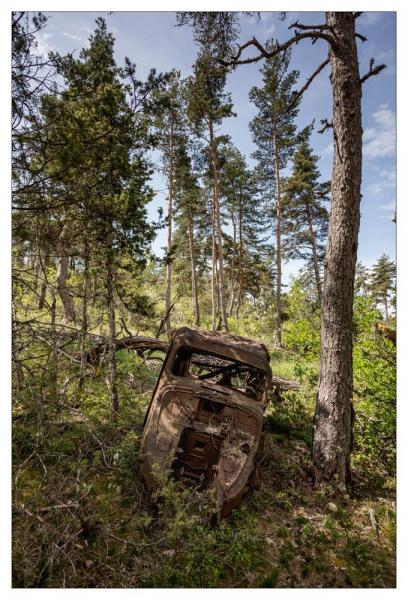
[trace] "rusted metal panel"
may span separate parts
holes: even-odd
[[[182,480],[213,491],[216,499],[218,520],[225,517],[239,504],[244,493],[257,478],[255,461],[259,448],[262,431],[263,414],[267,401],[267,393],[272,381],[272,376],[267,349],[263,344],[240,337],[222,333],[195,330],[183,327],[173,333],[169,349],[156,385],[146,417],[142,436],[140,469],[148,491],[152,494],[158,489],[157,477],[154,473],[168,468],[169,456],[174,456],[172,467],[174,476]]]

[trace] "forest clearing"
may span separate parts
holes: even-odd
[[[379,108],[364,104],[364,88],[377,85],[390,66],[370,58],[367,69],[360,56],[370,22],[362,13],[338,12],[316,13],[294,21],[289,13],[183,12],[163,16],[171,40],[169,22],[190,46],[188,69],[174,58],[173,69],[139,68],[139,56],[127,58],[116,50],[122,36],[109,26],[110,18],[139,18],[137,13],[107,16],[90,15],[94,22],[78,52],[52,46],[55,13],[12,13],[12,193],[13,197],[12,304],[12,520],[13,588],[309,588],[391,588],[396,586],[396,265],[387,250],[395,235],[391,226],[367,224],[365,196],[387,177],[376,164],[367,171],[370,185],[362,187],[365,153],[396,172],[385,153],[374,156],[371,133],[362,138],[365,106],[385,120],[384,96],[378,96]],[[322,77],[330,103],[310,118],[303,104]],[[375,240],[375,260],[363,262],[359,253],[360,222],[364,237]],[[225,124],[241,115],[252,150]],[[318,134],[329,137],[330,154],[314,150]],[[319,51],[300,68],[298,47]],[[246,80],[245,94],[236,101],[231,87]],[[283,37],[265,37],[267,18]],[[221,492],[220,481],[234,489],[234,501]],[[394,26],[395,13],[380,13],[386,19]]]

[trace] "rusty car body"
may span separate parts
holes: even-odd
[[[228,515],[237,505],[256,477],[256,458],[259,453],[264,411],[267,401],[267,391],[271,384],[272,376],[267,349],[263,344],[230,334],[197,330],[184,327],[174,331],[145,419],[141,443],[140,470],[148,491],[152,496],[159,488],[157,472],[169,469],[169,457],[171,457],[171,470],[176,478],[199,488],[213,491],[216,503],[216,515],[218,521]]]

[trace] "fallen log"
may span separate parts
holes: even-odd
[[[129,336],[115,341],[116,352],[123,349],[132,350],[142,356],[144,353],[158,351],[167,353],[169,346],[168,342],[154,338],[139,336]],[[300,389],[300,385],[298,382],[285,379],[277,376],[273,376],[271,390],[278,393],[290,390],[296,391]],[[96,366],[104,355],[108,346],[107,341],[102,341],[89,350],[87,354],[87,360],[89,364]]]
[[[275,388],[279,389],[279,391],[285,391],[292,390],[296,391],[300,389],[300,383],[295,381],[289,380],[275,376],[273,376],[272,379],[272,390]]]
[[[115,340],[115,347],[116,351],[125,349],[134,351],[141,355],[148,351],[152,352],[158,350],[167,353],[169,346],[168,342],[153,338],[141,336],[130,336]],[[87,352],[87,362],[95,367],[108,349],[108,345],[107,341],[102,341],[93,347],[92,349]]]

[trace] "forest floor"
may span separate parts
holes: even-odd
[[[122,377],[120,417],[115,425],[108,419],[106,389],[103,381],[88,381],[80,395],[77,391],[67,395],[67,403],[57,411],[51,411],[45,402],[40,411],[16,406],[13,422],[14,451],[13,500],[13,587],[395,587],[395,479],[355,464],[353,486],[347,493],[335,494],[330,486],[315,487],[310,456],[312,405],[304,399],[311,395],[292,393],[268,409],[266,415],[265,450],[261,463],[261,488],[248,495],[237,510],[217,528],[207,523],[205,501],[192,492],[180,491],[173,481],[166,486],[160,507],[153,507],[148,500],[137,470],[138,448],[144,415],[157,373],[157,365],[150,368],[133,363],[123,353],[119,370]],[[288,355],[274,354],[274,374],[285,377],[294,376],[294,358]]]

